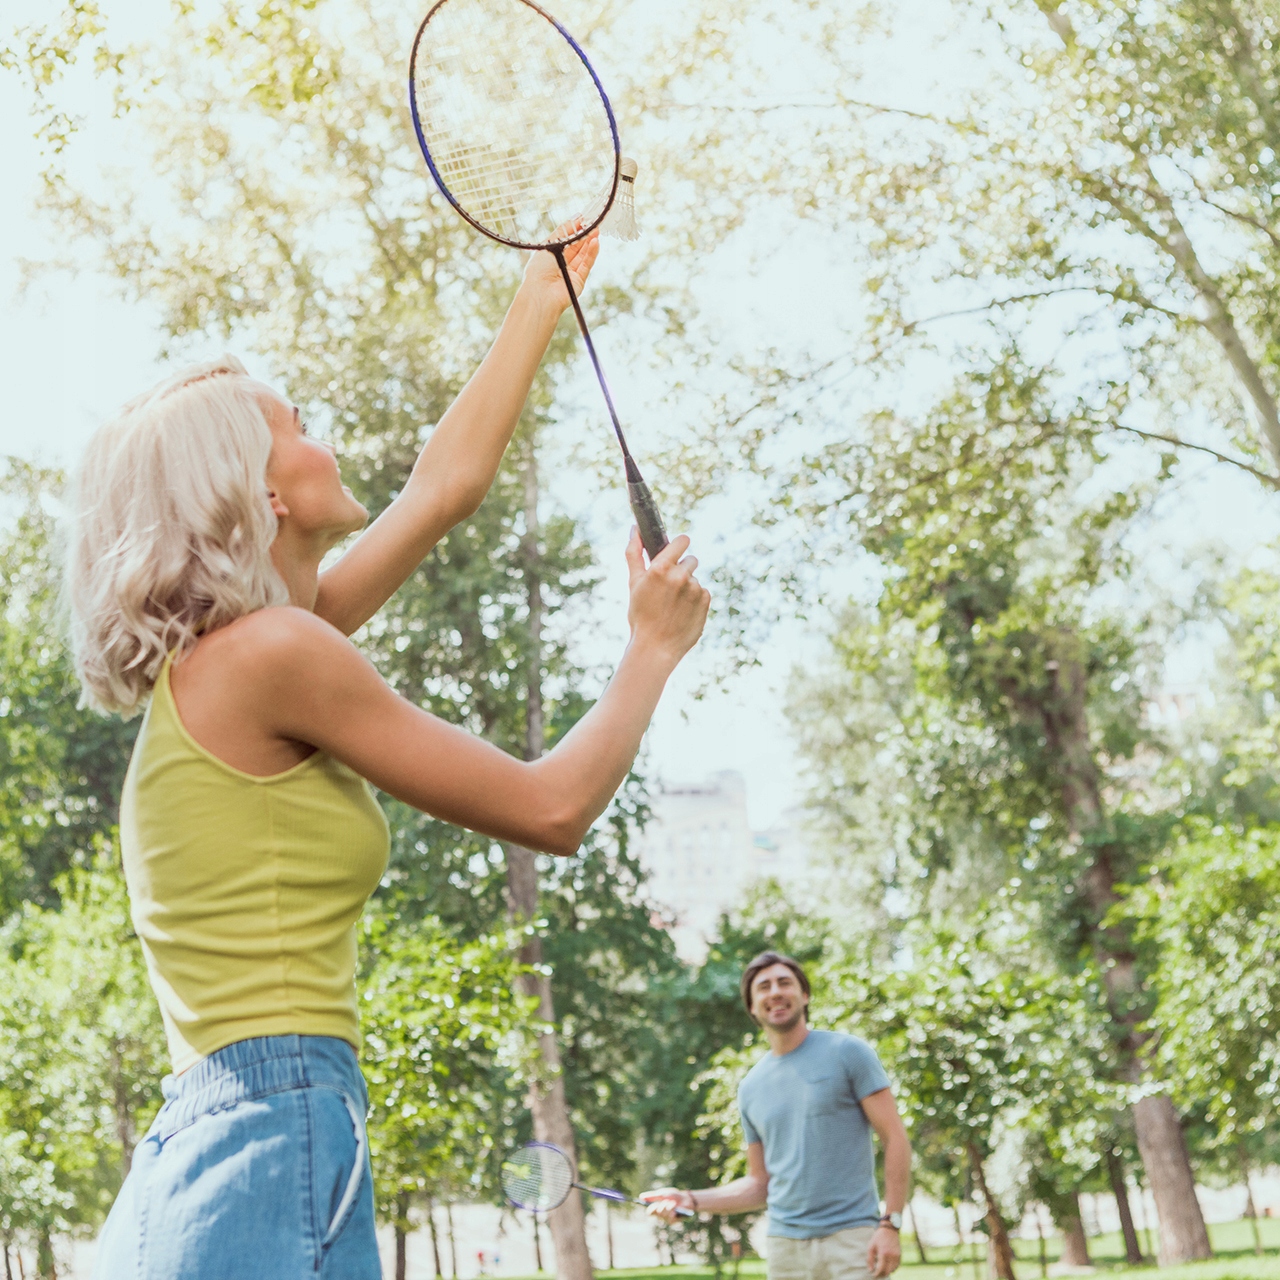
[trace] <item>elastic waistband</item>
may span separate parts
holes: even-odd
[[[165,1101],[151,1129],[163,1140],[205,1114],[225,1109],[246,1101],[289,1090],[320,1086],[333,1088],[348,1096],[364,1112],[368,1107],[367,1093],[354,1048],[344,1040],[323,1036],[280,1035],[247,1039],[221,1048],[178,1076],[167,1076],[161,1083]]]

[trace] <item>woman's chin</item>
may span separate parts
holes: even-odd
[[[347,535],[358,532],[365,527],[368,521],[368,513],[366,508],[351,496],[348,491],[349,501],[348,505],[350,514],[350,520],[349,527],[344,531]]]

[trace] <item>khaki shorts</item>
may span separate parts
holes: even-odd
[[[876,1228],[869,1226],[846,1229],[826,1237],[795,1239],[770,1235],[767,1239],[767,1280],[869,1280],[871,1274],[867,1262],[867,1252]]]

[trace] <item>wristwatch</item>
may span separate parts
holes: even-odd
[[[896,1212],[894,1213],[885,1213],[879,1220],[879,1225],[888,1227],[900,1232],[902,1227],[903,1215]]]

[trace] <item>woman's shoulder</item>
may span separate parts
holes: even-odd
[[[359,659],[353,646],[334,626],[305,609],[291,605],[264,607],[201,636],[193,647],[172,665],[171,682],[180,697],[182,692],[213,685],[222,698],[251,708],[296,688],[300,680],[309,680],[319,670],[341,670],[346,661]]]
[[[202,636],[183,661],[216,659],[219,663],[245,663],[257,669],[283,664],[288,665],[305,658],[310,651],[350,647],[349,641],[331,624],[300,606],[282,605],[261,608]]]
[[[296,766],[316,745],[313,731],[325,700],[324,687],[349,683],[348,663],[362,661],[348,641],[333,626],[303,609],[290,606],[265,607],[201,636],[194,647],[171,665],[169,683],[177,719],[198,746],[232,768],[259,778],[273,776]],[[316,709],[310,719],[298,713]]]

